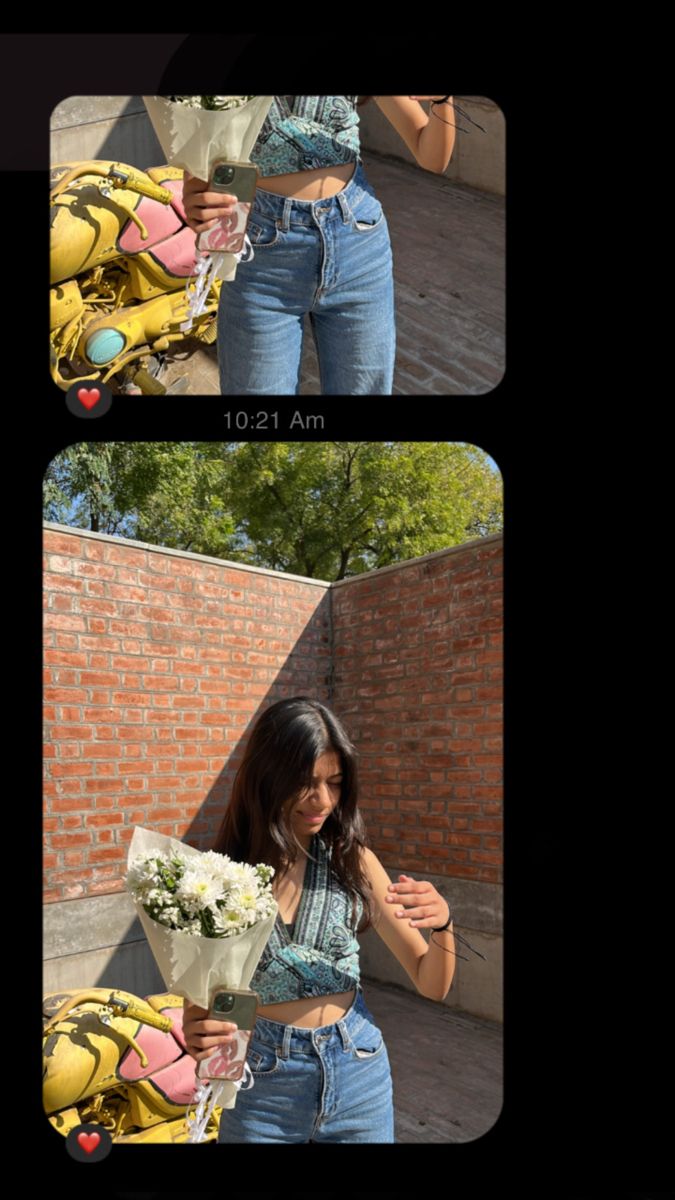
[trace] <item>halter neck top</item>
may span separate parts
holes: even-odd
[[[351,899],[331,870],[332,847],[328,846],[320,834],[314,834],[311,840],[301,896],[294,923],[285,924],[278,912],[272,932],[249,986],[258,993],[262,1006],[313,996],[327,995],[356,989],[360,986],[359,943],[351,924]],[[363,911],[363,902],[357,897],[357,926]]]
[[[359,115],[356,106],[359,97],[323,96],[275,96],[249,157],[251,162],[258,166],[263,176],[271,176],[360,161]]]

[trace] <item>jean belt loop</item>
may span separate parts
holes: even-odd
[[[278,1048],[278,1053],[281,1058],[288,1059],[290,1051],[290,1046],[292,1035],[292,1027],[288,1024],[284,1030],[280,1046]]]
[[[284,232],[289,232],[290,220],[293,202],[293,197],[285,197],[284,202],[282,215],[278,222],[279,228]]]
[[[344,192],[339,192],[336,197],[341,208],[344,223],[350,222],[352,218],[352,215],[348,200],[344,194]]]
[[[339,1031],[343,1046],[345,1051],[349,1051],[354,1047],[348,1030],[346,1019],[342,1018],[336,1023]]]

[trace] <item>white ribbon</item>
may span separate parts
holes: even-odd
[[[181,331],[186,332],[190,331],[197,316],[201,315],[206,305],[211,287],[215,280],[220,277],[225,259],[232,252],[228,254],[222,253],[211,253],[197,258],[195,270],[196,283],[194,292],[190,292],[193,277],[189,278],[186,287],[186,295],[188,299],[187,320],[180,325]],[[246,233],[244,245],[241,251],[231,256],[237,260],[237,264],[250,261],[254,258],[253,247]]]
[[[205,1132],[213,1111],[217,1104],[226,1083],[231,1083],[238,1090],[248,1090],[254,1086],[254,1079],[248,1063],[245,1061],[242,1079],[238,1081],[230,1081],[222,1079],[206,1079],[201,1081],[192,1103],[197,1105],[195,1114],[187,1114],[186,1119],[189,1131],[187,1143],[199,1143],[205,1141]]]

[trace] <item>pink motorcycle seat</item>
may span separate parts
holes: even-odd
[[[160,181],[160,185],[170,191],[173,197],[170,205],[174,208],[183,224],[187,224],[187,219],[182,200],[182,180],[168,179]]]
[[[119,235],[118,246],[120,253],[134,255],[144,252],[149,253],[169,274],[181,278],[187,278],[195,273],[196,234],[185,224],[186,217],[181,198],[182,181],[169,179],[160,184],[173,194],[172,203],[167,205],[143,196],[135,211],[148,230],[148,239],[144,240],[138,227],[129,219]]]
[[[160,1009],[161,1014],[171,1020],[172,1024],[172,1033],[183,1051],[187,1051],[183,1030],[183,1009],[168,1008],[170,1009]]]
[[[171,1032],[165,1033],[144,1024],[135,1037],[148,1059],[148,1066],[144,1069],[136,1052],[129,1046],[118,1063],[118,1078],[132,1083],[143,1079],[174,1104],[189,1105],[199,1085],[196,1076],[196,1062],[187,1052],[182,1026],[183,1009],[168,1008],[159,1010],[172,1021]]]
[[[191,1104],[200,1084],[196,1077],[196,1063],[187,1053],[175,1062],[156,1072],[148,1079],[144,1081],[144,1085],[150,1085],[164,1096],[168,1101],[180,1105],[186,1105]]]

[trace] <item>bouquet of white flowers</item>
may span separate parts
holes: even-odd
[[[126,879],[127,887],[152,919],[172,929],[197,936],[220,938],[241,933],[261,919],[275,913],[276,906],[268,886],[274,870],[266,865],[252,866],[234,863],[226,856],[211,852],[201,853],[198,860],[191,859],[182,848],[172,852],[148,853],[132,861]]]
[[[270,889],[274,869],[264,864],[253,866],[234,862],[225,855],[199,851],[179,841],[136,826],[129,849],[125,883],[131,895],[166,988],[202,1008],[208,1008],[215,987],[247,988],[273,929],[278,907]],[[234,1107],[238,1091],[247,1078],[252,1087],[252,1078],[247,1063],[242,1081],[202,1080],[195,1096],[197,1108],[188,1141],[200,1141],[216,1102],[227,1108]]]
[[[212,111],[221,111],[231,108],[236,108],[256,97],[250,96],[169,96],[165,99],[192,107]]]
[[[211,169],[216,160],[246,163],[273,101],[274,96],[179,96],[171,97],[143,96],[144,103],[168,163],[188,171],[195,177],[208,181],[211,177]],[[239,261],[243,258],[247,261],[254,255],[250,240],[246,237],[243,249],[238,253],[199,253],[196,266],[197,280],[194,293],[190,294],[191,281],[187,285],[189,302],[188,319],[181,327],[185,332],[191,328],[194,317],[202,311],[212,283],[218,279],[228,282],[234,279]]]

